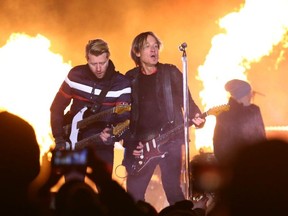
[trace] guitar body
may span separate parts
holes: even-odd
[[[130,174],[134,175],[139,172],[151,161],[158,158],[164,158],[167,153],[168,152],[161,152],[160,147],[160,145],[157,145],[155,139],[150,140],[150,141],[143,143],[144,146],[142,150],[142,155],[137,158],[135,158],[135,160],[132,166],[132,170]]]
[[[164,158],[168,153],[167,151],[163,151],[161,150],[161,146],[165,144],[169,141],[169,139],[173,137],[180,132],[183,132],[183,125],[179,125],[179,126],[172,128],[172,129],[160,134],[156,137],[147,141],[141,141],[143,145],[142,153],[139,157],[135,157],[131,167],[127,169],[130,175],[136,175],[144,169],[151,161],[156,159],[159,158]]]

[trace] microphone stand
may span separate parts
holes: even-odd
[[[187,47],[187,43],[184,43],[179,46],[179,50],[182,51],[182,55],[183,73],[183,106],[184,122],[184,126],[185,146],[185,172],[186,170],[185,177],[186,182],[185,187],[185,191],[186,199],[190,200],[192,196],[192,191],[190,187],[190,160],[189,139],[189,125],[188,121],[189,107],[189,99],[188,95],[189,95],[187,80],[187,71],[188,73],[187,67],[188,69],[187,62],[187,57],[185,48]]]

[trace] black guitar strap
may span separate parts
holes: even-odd
[[[164,95],[166,103],[165,105],[168,119],[169,123],[172,123],[174,120],[174,105],[172,97],[171,80],[170,71],[170,67],[167,67],[167,71],[166,69],[163,70],[164,82],[163,91],[164,89]]]
[[[99,95],[99,96],[90,109],[91,112],[94,113],[98,112],[102,105],[103,100],[105,97],[110,88],[111,88],[113,81],[114,76],[113,76],[110,81],[108,85],[104,86],[104,87],[101,91]],[[91,93],[92,95],[93,93],[95,88],[93,86],[93,89]]]

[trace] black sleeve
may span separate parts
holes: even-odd
[[[67,106],[70,104],[71,98],[67,97],[66,98],[62,92],[61,91],[61,87],[60,89],[57,93],[51,105],[50,110],[50,121],[53,137],[60,137],[64,135],[63,127],[65,124],[65,119],[64,112]],[[65,85],[63,82],[62,86]]]
[[[179,104],[180,102],[183,107],[183,75],[179,69],[176,66],[172,65],[171,66],[172,68],[171,73],[172,87],[174,91],[178,101]],[[189,119],[193,119],[194,118],[196,113],[202,114],[198,106],[195,102],[192,97],[192,95],[188,86],[188,94],[189,112]]]

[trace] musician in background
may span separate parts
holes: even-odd
[[[214,143],[214,152],[215,156],[221,165],[225,166],[229,166],[234,159],[236,153],[242,148],[246,145],[250,145],[256,142],[262,141],[266,139],[266,135],[265,128],[261,112],[259,107],[251,102],[254,95],[251,85],[247,82],[242,80],[234,79],[227,82],[225,86],[226,91],[230,93],[230,97],[228,103],[230,107],[229,111],[220,113],[216,118],[216,124],[214,130],[213,145]]]
[[[76,135],[76,142],[74,139],[72,144],[76,144],[76,147],[71,145],[71,138],[67,140],[67,132],[63,129],[66,124],[72,124],[76,117],[82,119],[95,115],[119,105],[126,105],[130,104],[130,97],[131,89],[129,80],[122,74],[115,70],[115,66],[110,59],[110,53],[108,45],[103,39],[90,40],[86,46],[86,56],[87,64],[79,65],[72,68],[67,75],[54,99],[50,109],[51,113],[51,125],[53,137],[55,138],[55,150],[73,149],[76,148],[77,142],[98,134],[99,136],[89,142],[89,147],[93,148],[96,155],[110,166],[112,171],[114,156],[114,139],[112,139],[111,125],[115,125],[130,118],[128,111],[118,115],[112,113],[101,118],[94,122],[85,125],[76,132],[71,130],[70,134]],[[64,115],[64,111],[72,101],[68,114]],[[81,113],[84,109],[85,112]]]
[[[133,173],[133,162],[140,157],[146,155],[141,155],[145,147],[145,141],[150,140],[156,135],[160,133],[161,129],[171,129],[184,124],[182,111],[183,107],[183,89],[182,74],[176,66],[169,64],[163,64],[158,62],[161,43],[158,37],[152,32],[143,32],[136,36],[132,43],[130,54],[136,65],[136,67],[127,72],[126,76],[130,78],[132,82],[132,96],[131,119],[130,130],[131,134],[130,138],[124,139],[124,143],[125,151],[123,163],[126,167],[127,173],[127,191],[133,196],[136,201],[141,200],[145,200],[145,193],[154,171],[158,164],[160,167],[162,184],[169,204],[172,205],[177,201],[181,201],[185,199],[181,186],[180,180],[182,163],[182,146],[184,143],[184,134],[183,130],[179,133],[172,136],[166,144],[160,146],[160,150],[167,153],[164,158],[157,158],[152,160],[139,172]],[[189,103],[190,107],[189,111],[191,123],[198,127],[204,125],[205,119],[199,118],[200,110],[193,100],[189,93]]]

